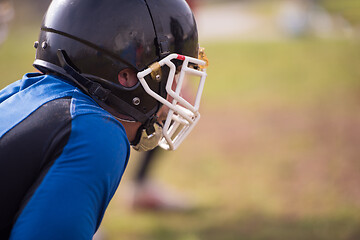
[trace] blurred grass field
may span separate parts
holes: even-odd
[[[360,239],[360,191],[359,187],[360,131],[360,87],[360,43],[353,40],[330,40],[304,39],[293,41],[267,42],[221,42],[205,44],[211,61],[203,105],[203,114],[201,124],[177,152],[164,154],[155,174],[163,181],[176,186],[198,201],[199,210],[185,214],[159,214],[132,212],[122,206],[121,196],[115,198],[104,221],[112,239],[325,239]],[[136,163],[136,155],[130,163],[123,181],[125,185]]]
[[[110,205],[102,224],[108,239],[131,239],[135,240],[154,239],[197,240],[201,239],[218,240],[252,239],[257,240],[301,239],[324,240],[360,240],[360,42],[355,39],[317,39],[308,37],[295,40],[249,42],[245,41],[207,42],[204,45],[210,60],[210,65],[202,103],[202,119],[195,130],[177,151],[163,154],[154,174],[160,180],[175,186],[196,201],[198,208],[188,213],[159,213],[131,211],[124,203],[127,185],[137,164],[138,154],[134,152],[117,193]],[[31,71],[35,52],[32,46],[37,37],[37,27],[13,27],[8,39],[0,48],[0,88],[20,78],[26,72]]]

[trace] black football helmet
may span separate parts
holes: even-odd
[[[105,109],[122,120],[142,122],[150,136],[152,125],[156,120],[156,114],[167,98],[168,94],[167,86],[169,78],[181,71],[185,58],[198,60],[199,53],[198,36],[196,24],[193,14],[185,0],[53,0],[44,17],[41,28],[39,39],[35,44],[36,49],[36,58],[33,65],[42,72],[48,74],[59,74],[75,82],[82,90],[93,98]],[[118,73],[125,68],[130,68],[139,73],[149,69],[146,74],[141,75],[142,80],[132,87],[128,88],[118,83]],[[204,72],[202,66],[205,62],[191,61],[186,64],[194,71]],[[167,64],[160,61],[167,57],[169,60]],[[177,105],[178,100],[173,100],[172,104]],[[164,148],[175,149],[173,145]],[[188,118],[194,120],[196,114]],[[174,107],[173,111],[176,116],[177,111]],[[155,94],[160,98],[151,96]],[[174,140],[174,136],[168,139]]]

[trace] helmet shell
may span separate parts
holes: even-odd
[[[154,99],[147,95],[140,84],[127,89],[118,83],[118,73],[125,68],[131,68],[136,72],[141,71],[170,53],[176,53],[193,57],[197,57],[198,51],[198,37],[195,19],[190,9],[184,0],[68,0],[53,0],[44,17],[41,28],[34,66],[44,73],[53,73],[64,74],[57,56],[57,49],[65,50],[71,62],[81,74],[99,83],[121,99],[125,101],[133,108],[139,110],[150,117],[159,110],[160,104]],[[150,88],[161,95],[166,97],[165,88],[167,76],[163,76],[163,80],[159,82],[147,78]],[[162,51],[158,39],[166,39],[167,52]],[[115,109],[119,113],[127,115],[130,109]],[[134,97],[140,98],[140,104],[134,106],[133,101]]]

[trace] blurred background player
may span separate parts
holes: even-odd
[[[133,177],[132,196],[130,203],[134,209],[152,210],[173,211],[184,211],[191,210],[194,206],[191,200],[175,189],[153,179],[151,176],[152,169],[156,166],[162,154],[165,154],[165,151],[158,147],[150,151],[140,154],[139,159],[139,163]],[[186,0],[186,1],[192,10],[195,16],[201,0]]]

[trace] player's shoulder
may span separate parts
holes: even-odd
[[[114,172],[115,175],[122,172],[127,164],[130,153],[130,145],[124,128],[120,122],[107,112],[85,97],[86,98],[73,96],[72,101],[71,112],[72,116],[70,137],[62,155],[67,155],[71,158],[84,159],[88,168],[92,168],[99,175],[105,174],[104,176],[110,172]]]
[[[99,106],[91,97],[87,95],[80,91],[80,90],[76,89],[73,93],[72,95],[71,106],[71,114],[73,118],[76,118],[80,116],[89,115],[95,115],[99,117],[113,118],[112,117],[112,115]]]
[[[88,137],[93,139],[101,144],[101,141],[110,142],[126,142],[127,145],[128,142],[125,130],[122,124],[113,116],[108,112],[99,106],[93,99],[78,90],[74,92],[71,101],[70,110],[72,118],[72,125],[73,131],[81,131],[77,134],[81,134]]]

